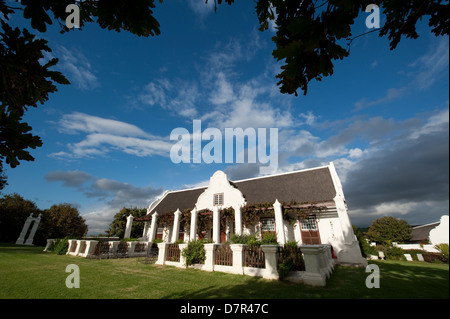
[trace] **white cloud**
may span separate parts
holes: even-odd
[[[444,130],[448,129],[449,123],[449,108],[441,111],[435,115],[431,116],[426,122],[425,125],[419,128],[410,134],[410,138],[415,139],[419,138],[422,135],[426,135],[444,131]]]
[[[81,132],[86,133],[97,133],[114,134],[141,137],[152,137],[152,136],[134,125],[119,121],[110,119],[107,119],[78,112],[74,112],[72,113],[63,115],[61,120],[59,122],[59,128],[60,132],[72,134]]]
[[[201,1],[195,0],[188,0],[188,4],[191,9],[196,14],[202,19],[209,15],[210,13],[214,12],[214,0],[210,0],[206,3],[202,0]]]
[[[228,82],[225,75],[222,71],[217,74],[216,84],[216,88],[212,90],[210,98],[211,103],[215,105],[221,105],[226,104],[232,102],[235,98],[235,94],[232,85],[229,81]]]
[[[304,118],[305,120],[303,124],[309,125],[310,126],[314,124],[317,118],[316,117],[311,110],[306,113],[302,113],[298,116],[301,118]]]
[[[72,134],[77,133],[86,133],[85,137],[79,142],[75,143],[71,143],[67,145],[70,152],[61,151],[50,154],[51,157],[58,158],[77,158],[97,156],[104,156],[111,152],[121,152],[132,155],[142,157],[155,155],[168,156],[172,145],[167,138],[160,137],[152,135],[133,125],[124,122],[102,118],[81,113],[71,113],[63,116],[59,123],[59,132]]]
[[[449,59],[449,37],[441,37],[443,38],[433,39],[429,47],[428,52],[409,65],[408,75],[413,79],[408,84],[398,88],[389,88],[383,96],[371,100],[367,98],[361,99],[355,103],[354,111],[358,111],[381,104],[385,104],[417,90],[422,90],[430,88],[436,81],[445,76],[448,77]]]
[[[70,82],[75,85],[82,90],[91,90],[98,87],[100,84],[97,77],[94,74],[90,63],[84,54],[80,50],[72,48],[68,49],[62,45],[58,45],[55,50],[55,55],[59,58],[59,62],[57,66],[67,77]]]
[[[416,71],[412,71],[416,86],[420,89],[426,89],[432,86],[437,80],[445,75],[448,76],[449,60],[449,38],[447,37],[437,39],[433,39],[432,44],[427,53],[411,64],[411,67],[419,69]]]
[[[83,141],[74,144],[70,144],[69,147],[74,155],[81,157],[99,155],[104,155],[109,152],[114,151],[119,151],[128,154],[143,157],[154,155],[159,155],[163,156],[169,154],[172,144],[161,140],[152,140],[133,137],[113,135],[114,134],[89,134]]]
[[[392,88],[388,89],[385,95],[377,99],[373,100],[369,100],[366,98],[360,100],[355,103],[355,107],[354,111],[358,111],[367,108],[377,105],[382,104],[388,103],[402,96],[407,92],[408,88],[407,87],[403,87],[401,88]]]
[[[89,230],[89,234],[95,235],[106,231],[113,220],[115,214],[123,207],[134,207],[145,208],[159,196],[163,190],[151,186],[139,187],[126,183],[104,178],[99,178],[82,171],[52,171],[47,173],[45,179],[50,182],[62,182],[65,187],[73,187],[88,197],[97,199],[102,204],[95,204],[94,207],[82,209],[82,215],[86,220]]]
[[[185,80],[177,79],[170,81],[165,78],[161,78],[147,84],[143,89],[142,92],[137,95],[137,103],[154,107],[159,107],[162,109],[170,111],[175,116],[181,115],[188,118],[194,118],[197,114],[196,104],[198,100],[199,96],[198,88],[196,82],[189,82]]]

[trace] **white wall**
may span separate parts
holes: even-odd
[[[439,225],[430,231],[429,236],[430,243],[433,245],[442,244],[442,243],[449,244],[449,215],[445,215],[441,217]]]
[[[236,207],[237,205],[244,206],[245,204],[245,199],[240,190],[237,189],[230,184],[227,177],[225,173],[221,171],[217,171],[210,179],[210,183],[208,188],[199,196],[197,201],[196,206],[198,210],[207,209],[211,210],[214,206],[213,204],[214,194],[223,193],[224,195],[224,203],[221,207]]]

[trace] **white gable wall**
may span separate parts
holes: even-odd
[[[245,199],[241,191],[232,186],[229,182],[226,174],[221,171],[217,171],[210,179],[210,185],[198,198],[196,205],[197,210],[209,209],[211,210],[215,207],[213,202],[215,194],[224,194],[224,204],[220,207],[241,207],[246,204]]]

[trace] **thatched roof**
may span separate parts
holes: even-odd
[[[336,196],[336,192],[328,166],[320,168],[300,171],[231,182],[230,183],[242,192],[248,204],[256,204],[268,202],[274,202],[277,198],[280,202],[313,203],[330,202]],[[191,189],[168,192],[164,198],[149,212],[151,214],[156,211],[159,215],[180,209],[181,211],[194,208],[198,198],[208,187],[202,187]]]
[[[439,222],[435,222],[437,223],[433,223],[419,226],[412,228],[411,234],[412,238],[411,238],[410,242],[424,243],[428,241],[430,231],[435,228],[441,223]]]

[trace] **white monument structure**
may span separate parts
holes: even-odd
[[[21,245],[33,245],[33,240],[38,227],[41,219],[41,214],[37,215],[39,216],[34,218],[32,212],[28,217],[24,224],[23,228],[18,239],[17,238],[16,244]],[[30,233],[27,238],[25,238],[31,225],[32,224],[34,225],[33,226]]]
[[[124,239],[129,238],[130,238],[131,234],[132,225],[134,217],[130,214],[127,218],[126,228],[125,230]]]

